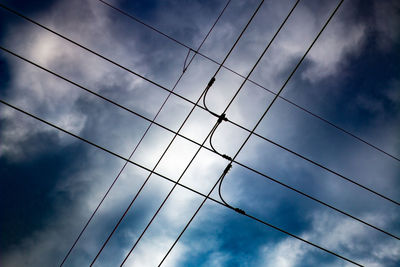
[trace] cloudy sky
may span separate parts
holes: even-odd
[[[0,7],[0,99],[88,140],[138,164],[134,165],[110,154],[49,126],[6,105],[0,103],[0,266],[59,266],[119,172],[123,171],[65,261],[66,266],[119,266],[174,185],[170,178],[207,196],[229,162],[211,150],[207,137],[218,119],[200,107],[193,107],[219,66],[207,58],[221,63],[259,4],[258,0],[222,0],[190,1],[178,0],[124,1],[112,0],[108,2],[180,42],[180,44],[116,11],[98,0],[50,0],[35,2],[18,0],[0,2],[8,7],[111,60],[108,61]],[[224,200],[231,206],[240,208],[250,215],[365,266],[400,266],[400,82],[398,74],[400,68],[399,3],[395,1],[377,1],[346,0],[283,90],[237,157],[221,188]],[[165,260],[162,266],[355,266],[348,262],[240,214],[215,201],[207,200]],[[212,144],[218,152],[233,157],[263,114],[292,71],[337,5],[337,0],[301,0],[284,26],[226,112],[229,122],[222,122],[213,135]],[[295,3],[291,0],[265,1],[219,72],[206,98],[207,108],[218,114],[222,113]],[[177,185],[123,266],[157,266],[202,202],[204,196]],[[8,52],[4,48],[121,105],[116,106]],[[95,261],[95,257],[120,218],[155,166],[156,175],[152,174],[126,215]],[[341,213],[268,179],[261,173],[338,209]],[[201,47],[199,56],[187,48],[197,49],[225,6],[225,11]],[[339,177],[345,177],[384,196],[379,196]],[[141,74],[162,88],[131,73]],[[210,195],[220,202],[217,188]],[[299,157],[274,144],[275,143],[303,156]],[[348,131],[352,136],[330,125],[326,121]],[[302,110],[299,106],[321,117],[324,121]],[[178,130],[180,135],[168,146]],[[355,220],[343,213],[350,214],[365,223]],[[160,105],[168,98],[158,115]],[[198,148],[206,140],[206,148]],[[176,95],[167,93],[174,88]]]

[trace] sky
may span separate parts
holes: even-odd
[[[0,46],[119,104],[143,117],[139,117],[5,51],[0,50],[0,99],[119,155],[119,158],[0,103],[0,266],[59,266],[79,234],[149,126],[147,133],[131,157],[137,165],[128,163],[62,266],[89,266],[153,168],[160,175],[152,175],[92,266],[119,266],[141,234],[177,180],[183,185],[208,195],[229,162],[211,150],[207,136],[218,119],[200,107],[193,107],[219,66],[207,58],[189,51],[197,49],[227,3],[223,0],[188,1],[182,0],[144,1],[108,0],[109,3],[159,30],[163,35],[121,14],[98,0],[48,0],[36,2],[19,0],[9,0],[0,3],[119,64],[122,68],[0,7]],[[283,85],[338,3],[333,0],[301,0],[263,57],[225,113],[230,122],[223,121],[213,135],[212,144],[219,153],[234,156],[255,126],[255,130],[236,158],[221,187],[222,196],[228,204],[272,225],[365,266],[400,266],[400,240],[321,204],[244,167],[249,167],[395,236],[400,234],[400,159],[400,30],[400,4],[396,1],[345,0],[333,18],[282,91],[264,118],[257,124],[274,97]],[[353,264],[276,230],[211,200],[207,200],[161,266],[354,266]],[[205,101],[209,109],[218,114],[222,113],[295,3],[291,0],[265,1],[218,73]],[[125,262],[123,266],[157,266],[205,198],[181,186],[176,186],[152,223]],[[232,0],[201,47],[200,53],[221,63],[261,1]],[[345,177],[394,201],[390,201],[340,177]],[[161,85],[164,89],[133,74],[127,69]],[[212,198],[221,201],[216,187],[210,194]],[[299,157],[274,144],[276,143],[304,157]],[[164,152],[179,129],[179,133],[163,157]],[[326,121],[349,132],[352,136],[330,125]],[[319,119],[302,110],[299,106],[325,120]],[[204,141],[205,147],[196,152]]]

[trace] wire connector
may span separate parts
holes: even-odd
[[[223,121],[228,121],[228,120],[225,113],[224,113],[219,116],[218,117],[218,123],[221,123]]]
[[[227,174],[232,167],[232,164],[228,164],[223,173],[225,176]]]
[[[222,157],[227,160],[232,161],[232,158],[225,154],[223,154]]]
[[[214,78],[216,77],[212,77],[209,82],[207,86],[207,90],[208,89],[212,86],[216,79]]]
[[[239,208],[234,208],[235,211],[241,214],[245,215],[246,214],[245,211]]]

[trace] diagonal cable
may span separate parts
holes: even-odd
[[[24,60],[29,63],[61,79],[74,85],[79,88],[88,92],[118,107],[155,125],[173,134],[178,134],[178,136],[196,145],[200,146],[201,144],[183,135],[172,130],[167,127],[144,116],[134,111],[111,100],[100,95],[95,92],[88,89],[64,77],[30,61],[0,46],[0,49],[5,51],[19,58]],[[235,163],[263,177],[281,185],[302,195],[320,203],[321,204],[356,220],[377,230],[382,232],[397,239],[400,238],[388,232],[370,224],[352,215],[334,207],[328,204],[292,187],[286,184],[259,171],[235,160],[234,163]],[[204,148],[221,156],[225,156],[220,154],[216,151],[205,146]]]
[[[132,110],[90,90],[83,86],[72,81],[37,64],[32,62],[9,50],[0,46],[0,49],[5,51],[45,71],[79,88],[88,92],[126,111],[147,121],[173,134],[176,134],[180,137],[198,146],[201,146],[201,144],[181,134],[174,131],[169,128],[142,115]],[[356,220],[377,230],[397,239],[400,238],[388,232],[370,224],[352,215],[334,207],[305,193],[290,186],[257,170],[235,160],[233,162],[241,166],[246,169],[283,186],[304,196],[318,202],[323,205]],[[217,154],[224,157],[216,151],[207,147],[202,147],[209,151]],[[281,145],[275,144],[279,146]]]
[[[180,95],[157,83],[129,69],[117,63],[110,59],[103,56],[96,52],[60,34],[21,14],[7,7],[0,3],[0,6],[21,17],[47,30],[68,41],[97,56],[126,71],[143,79],[176,96],[190,103],[203,109],[205,108],[190,100]],[[330,172],[341,178],[374,194],[395,204],[400,206],[400,203],[380,193],[349,178],[334,171],[327,167],[303,156],[300,157],[305,160]],[[275,145],[276,143],[254,132],[252,134],[261,138]],[[299,154],[289,149],[282,146],[278,146],[289,152],[299,156]],[[230,122],[249,132],[251,132],[250,130],[236,123],[229,121]],[[220,64],[219,69],[224,65]]]
[[[30,117],[35,119],[62,132],[71,136],[81,141],[99,149],[113,156],[129,162],[131,164],[149,172],[151,172],[150,169],[126,158],[112,151],[101,146],[96,144],[89,140],[79,136],[51,123],[44,120],[7,102],[1,99],[0,98],[0,103],[5,105]],[[336,256],[346,259],[346,258],[340,255],[328,250],[289,232],[281,228],[275,226],[267,222],[250,215],[245,214],[243,215],[251,219],[259,222],[265,225],[297,239]],[[231,207],[226,205],[220,201],[193,189],[189,187],[179,183],[157,172],[152,172],[156,175],[166,180],[201,196],[223,206],[235,210]]]
[[[150,173],[141,187],[128,206],[107,238],[91,263],[90,266],[92,266],[96,261],[111,238],[123,220],[135,201],[142,190],[149,180],[151,176],[154,172],[158,165],[161,161],[178,135],[176,133],[174,136]],[[233,50],[236,46],[253,19],[258,12],[265,0],[262,0],[245,26],[228,52],[223,61],[223,64],[227,60]],[[201,99],[204,93],[204,90],[191,110],[181,125],[177,132],[178,134],[189,118],[196,107],[197,104]],[[220,72],[221,66],[217,68],[217,69],[213,77],[214,77]]]
[[[65,263],[72,251],[83,234],[100,207],[117,181],[127,165],[129,161],[125,161],[125,162],[118,174],[109,187],[99,203],[74,241],[74,242],[61,262],[60,267]],[[158,116],[170,97],[172,93],[169,93],[162,104],[154,117],[136,145],[128,158],[130,160],[134,154],[151,128],[155,121]],[[213,24],[195,52],[199,51],[206,40],[223,14],[228,6],[232,0],[228,0],[228,1]],[[183,71],[174,85],[171,91],[174,91],[183,76],[185,71]],[[186,66],[184,70],[185,70],[190,66],[196,55],[196,52],[191,58],[189,62]],[[185,60],[185,64],[189,54],[189,52]]]
[[[352,137],[378,151],[395,160],[400,162],[400,158],[389,153],[375,145],[367,141],[345,129],[333,123],[319,115],[303,107],[288,99],[283,96],[277,96],[281,99],[293,106],[323,122]],[[156,28],[141,20],[129,13],[103,0],[97,0],[112,9],[144,26],[153,31],[161,35],[183,47],[184,47],[192,51],[195,51],[190,46],[178,40]],[[276,96],[275,92],[256,82],[250,79],[247,80],[255,85],[272,94]],[[218,65],[222,65],[218,61],[198,51],[197,53],[202,57]],[[223,68],[240,77],[245,79],[245,76],[230,68],[226,66],[222,66]]]
[[[341,0],[336,7],[324,25],[321,30],[303,56],[291,73],[279,91],[276,97],[269,105],[264,113],[261,117],[258,122],[253,129],[253,133],[261,121],[265,116],[270,109],[277,97],[282,91],[285,87],[302,62],[317,40],[331,20],[333,16],[334,16],[344,0]],[[195,217],[211,194],[215,188],[223,179],[227,173],[227,169],[225,169],[224,172],[217,181],[202,202],[194,214],[185,226],[177,238],[169,249],[164,257],[158,266],[161,266],[181,237]],[[294,237],[313,246],[323,250],[333,255],[353,264],[360,266],[363,266],[358,263],[336,253],[316,245],[297,236],[290,234],[290,236]],[[238,155],[251,136],[251,132],[231,161],[227,168],[230,166],[233,161]],[[229,205],[227,206],[231,208],[237,212],[242,214],[246,214],[244,211],[237,208],[234,208]]]
[[[125,257],[120,266],[122,267],[125,263],[129,257],[151,225],[175,189],[177,185],[175,184],[171,189],[148,223],[145,228],[142,232]],[[221,123],[224,118],[220,117],[211,130],[205,138],[202,143],[193,156],[178,179],[177,182],[181,180],[192,163],[197,156],[201,149],[209,138],[211,139],[212,135],[217,127]],[[300,0],[297,0],[293,7],[288,14],[265,49],[262,53],[260,57],[257,61],[249,74],[249,76],[270,46],[273,41],[280,31],[281,29],[296,7]],[[215,74],[211,79],[201,97],[204,99],[211,86],[215,80]],[[242,88],[242,86],[240,86],[236,93],[232,99],[232,101],[227,105],[229,106]],[[262,1],[253,16],[249,21],[250,22],[256,13],[263,3]],[[213,116],[215,113],[208,110]],[[212,149],[217,153],[219,153],[214,150],[216,149]]]

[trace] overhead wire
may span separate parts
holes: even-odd
[[[282,96],[279,96],[279,98],[308,114],[326,123],[340,131],[352,137],[391,158],[400,162],[400,158],[389,153],[375,145],[367,141],[345,129],[333,123],[319,115],[309,110]],[[156,28],[143,21],[139,19],[133,15],[103,0],[96,0],[104,4],[108,7],[116,11],[134,21],[142,25],[174,42],[179,45],[188,49],[194,51],[190,46],[178,40]],[[272,94],[276,96],[275,92],[256,82],[249,78],[248,81],[255,85]],[[197,53],[202,57],[218,65],[222,65],[218,61],[198,51]],[[245,76],[230,68],[224,65],[223,68],[227,70],[244,79]]]
[[[176,133],[166,148],[157,162],[141,187],[127,207],[115,226],[103,244],[93,260],[90,265],[91,267],[94,264],[111,238],[130,209],[140,193],[161,161],[178,135]],[[262,0],[245,26],[224,58],[223,63],[225,62],[232,52],[255,16],[261,7],[265,0]],[[203,91],[196,102],[196,103],[192,108],[186,117],[177,131],[178,134],[182,129],[194,110],[195,110],[196,106],[201,99],[205,92]],[[219,72],[222,66],[219,66],[215,72],[213,76],[214,78]],[[200,146],[199,151],[202,146]],[[173,188],[175,188],[175,184]]]
[[[81,141],[99,149],[117,158],[121,159],[130,163],[131,164],[149,172],[153,171],[152,170],[125,157],[121,155],[80,136],[68,131],[63,128],[58,126],[28,112],[11,104],[4,100],[0,99],[0,103],[39,121],[58,130],[75,138]],[[259,222],[269,227],[271,227],[281,232],[291,236],[297,239],[307,243],[315,247],[337,256],[341,258],[346,258],[336,253],[319,246],[298,236],[286,231],[267,222],[257,218],[248,214],[244,214],[244,216]],[[232,209],[232,207],[227,206],[222,202],[204,194],[194,189],[182,184],[177,182],[170,178],[160,173],[154,171],[153,174],[154,174],[166,180],[201,196],[225,207]]]
[[[204,100],[207,93],[215,81],[216,80],[215,75],[213,75],[206,87],[202,95],[204,104],[207,110],[213,115],[219,117],[216,123],[206,137],[201,145],[191,159],[182,173],[178,179],[178,183],[182,178],[191,164],[198,154],[200,150],[208,139],[210,140],[210,145],[213,150],[218,154],[227,159],[231,159],[228,156],[219,154],[212,145],[211,139],[213,134],[215,130],[222,121],[226,119],[225,114],[217,115],[211,111],[207,109],[206,104]],[[176,187],[176,185],[174,185],[167,195],[142,232],[124,259],[120,266],[123,266],[137,245],[152,223]],[[285,22],[299,2],[299,0],[297,0],[293,8],[290,12],[288,16],[284,21],[277,31],[279,32]],[[242,32],[243,33],[263,3],[263,0],[257,9]],[[229,170],[227,168],[223,175],[225,175]],[[225,57],[224,62],[228,58],[229,54]],[[233,49],[237,42],[232,46],[232,50]],[[264,55],[265,51],[261,54]],[[237,92],[234,97],[239,93]],[[238,91],[242,88],[241,86]],[[240,39],[238,37],[237,41]],[[257,63],[260,61],[258,59]]]
[[[215,132],[220,124],[224,121],[230,121],[226,116],[227,111],[249,78],[265,54],[269,49],[271,45],[275,40],[278,35],[297,6],[300,1],[301,0],[297,0],[288,13],[268,43],[247,75],[229,102],[224,110],[221,115],[218,115],[214,112],[207,108],[206,101],[207,94],[211,87],[210,85],[203,97],[203,102],[204,106],[208,112],[217,117],[218,117],[218,123],[213,130],[209,140],[211,148],[216,152],[221,155],[214,147],[212,143],[212,139]],[[223,153],[223,157],[228,160],[232,159],[228,156]],[[214,83],[215,79],[210,81],[212,81],[211,85]]]
[[[174,131],[169,128],[142,115],[101,95],[60,75],[41,66],[1,46],[0,45],[0,49],[13,55],[43,70],[63,80],[72,84],[77,87],[90,93],[106,101],[143,119],[173,134],[178,134],[179,137],[183,138],[188,141],[200,146],[201,144],[185,136]],[[285,187],[313,200],[318,202],[323,205],[352,218],[375,229],[393,237],[399,239],[398,237],[393,235],[388,232],[374,226],[362,220],[357,218],[350,214],[336,208],[326,203],[300,191],[265,174],[257,170],[235,160],[234,163],[235,163],[251,171]],[[229,157],[211,149],[205,146],[204,148],[221,156],[229,160]]]
[[[66,255],[61,262],[60,267],[63,265],[68,258],[74,248],[82,235],[83,234],[93,218],[104,201],[124,170],[128,163],[126,160],[121,169],[118,173],[116,177],[111,184],[95,209],[78,235],[73,244],[68,251]],[[223,8],[205,36],[192,57],[187,65],[186,64],[191,50],[189,50],[184,62],[184,67],[182,72],[175,83],[171,91],[174,91],[177,86],[182,78],[187,68],[189,67],[196,56],[196,52],[199,51],[221,17],[224,13],[229,4],[230,4],[231,0],[228,0],[226,4]],[[169,99],[172,93],[169,93],[161,105],[156,114],[148,126],[136,145],[128,158],[130,160],[142,142],[154,123],[160,113]]]
[[[163,258],[158,266],[161,266],[181,237],[205,203],[218,184],[222,182],[230,168],[232,163],[241,151],[253,133],[250,133],[240,147],[222,174],[203,200],[193,215],[173,243]],[[339,8],[342,4],[344,0],[340,0],[320,31],[293,70],[278,92],[278,93],[268,106],[266,110],[253,128],[252,132],[254,132],[262,120],[268,112],[278,96],[283,90],[300,65],[308,54],[311,49],[333,17],[336,13]],[[333,255],[358,266],[362,266],[362,265],[354,261],[340,255],[329,250],[323,248],[323,250]],[[238,213],[245,215],[248,214],[239,208],[228,205],[228,207],[232,208]],[[299,236],[289,235],[298,239]],[[307,241],[306,243],[314,245],[313,243]],[[227,109],[225,109],[224,114]]]
[[[108,102],[120,108],[153,124],[173,134],[176,134],[180,137],[201,147],[201,144],[181,134],[176,132],[165,126],[142,115],[99,94],[83,86],[68,79],[63,76],[58,74],[23,57],[5,48],[0,45],[0,49],[33,65],[71,84]],[[294,188],[257,170],[235,160],[233,162],[248,170],[253,172],[285,187],[319,203],[336,211],[352,218],[377,230],[398,239],[400,238],[388,232],[370,224],[352,215],[334,207],[305,193]],[[208,150],[228,159],[229,160],[228,156],[220,154],[220,153],[209,148],[205,146],[203,148]]]
[[[144,116],[99,94],[96,93],[62,76],[39,65],[5,48],[0,46],[0,49],[13,55],[49,73],[74,85],[79,88],[88,92],[102,99],[143,119],[150,122],[167,131],[173,134],[178,134],[179,137],[183,138],[188,141],[200,146],[200,144],[187,137],[172,130],[167,127]],[[375,229],[393,237],[399,239],[398,237],[372,225],[362,220],[357,218],[350,214],[336,208],[326,203],[300,191],[267,175],[237,161],[233,162],[251,171],[285,187],[313,200],[318,202],[323,205],[352,218]],[[206,149],[228,159],[230,159],[225,155],[223,155],[214,150],[207,147],[203,147]]]
[[[16,11],[11,9],[0,3],[0,7],[1,7],[35,24],[40,27],[53,33],[62,38],[95,55],[124,70],[138,77],[143,79],[160,88],[190,103],[200,108],[205,109],[205,108],[198,104],[185,97],[180,95],[161,85],[156,82],[149,79],[137,73],[94,51],[72,40],[29,18]],[[278,146],[295,155],[300,157],[305,160],[328,171],[345,180],[370,192],[395,204],[400,206],[400,202],[394,200],[386,196],[343,175],[342,175],[335,171],[304,156],[300,156],[300,154],[293,151],[283,146],[279,145],[271,140],[258,134],[254,132],[252,134],[261,138],[273,144]],[[250,130],[230,120],[226,120],[246,131],[251,132]],[[223,64],[220,64],[218,69],[222,68]]]
[[[234,156],[231,162],[232,163],[234,159],[238,156],[241,151],[255,131],[258,126],[267,114],[281,93],[295,73],[310,51],[330,22],[344,1],[345,0],[340,0],[335,8],[319,32],[305,52],[281,87],[278,92],[272,100],[267,107],[265,111],[257,122],[254,127],[250,133],[246,138]],[[220,178],[218,191],[220,196],[224,203],[230,206],[222,197],[221,189],[225,176]],[[240,213],[244,214],[244,211],[237,208]],[[243,83],[247,82],[245,79]],[[226,108],[224,112],[228,111]],[[251,72],[249,75],[250,76]]]
[[[148,223],[127,254],[119,267],[122,267],[138,244],[153,222],[166,202],[169,198],[176,187],[176,183],[171,189]],[[208,134],[203,141],[201,145],[197,150],[179,177],[177,181],[178,182],[180,181],[204,145],[209,138],[211,147],[217,154],[219,154],[214,148],[211,141],[212,135],[215,130],[222,121],[226,119],[224,111],[221,115],[217,115],[218,119],[214,126]],[[244,32],[257,13],[263,2],[261,0],[260,4],[252,16],[233,46],[230,51],[232,51],[236,44],[240,39],[240,37]],[[202,94],[203,100],[204,102],[204,98],[216,79],[216,75],[217,74],[213,75]],[[295,4],[284,21],[279,28],[277,32],[279,32],[282,27],[285,23],[290,15],[297,5],[300,0],[297,0]],[[229,164],[230,167],[225,169],[221,177],[226,175],[230,168],[232,164]],[[240,86],[233,98],[235,98],[243,86]],[[229,52],[224,59],[224,63],[229,56]],[[264,50],[262,54],[263,55],[265,54],[266,50]],[[214,115],[212,111],[207,110]],[[273,38],[274,39],[277,34],[275,34]],[[256,64],[261,60],[259,59]],[[232,103],[233,99],[232,100],[230,103]],[[268,48],[270,44],[269,42]]]
[[[177,184],[175,184],[170,190],[146,226],[129,251],[124,258],[120,266],[123,266],[134,250],[141,239],[147,231],[150,226],[160,211],[175,189]],[[227,60],[233,50],[254,18],[260,9],[264,2],[264,0],[262,0],[257,7],[241,32],[234,43],[231,47],[229,51],[224,58],[223,63]],[[178,184],[182,178],[202,148],[212,132],[212,129],[197,150],[177,180]],[[204,90],[197,102],[199,102],[206,92],[210,86],[210,82]],[[218,68],[214,75],[212,76],[212,80],[215,80],[216,75],[217,75],[221,68]],[[214,129],[218,123],[217,121],[213,128]]]

